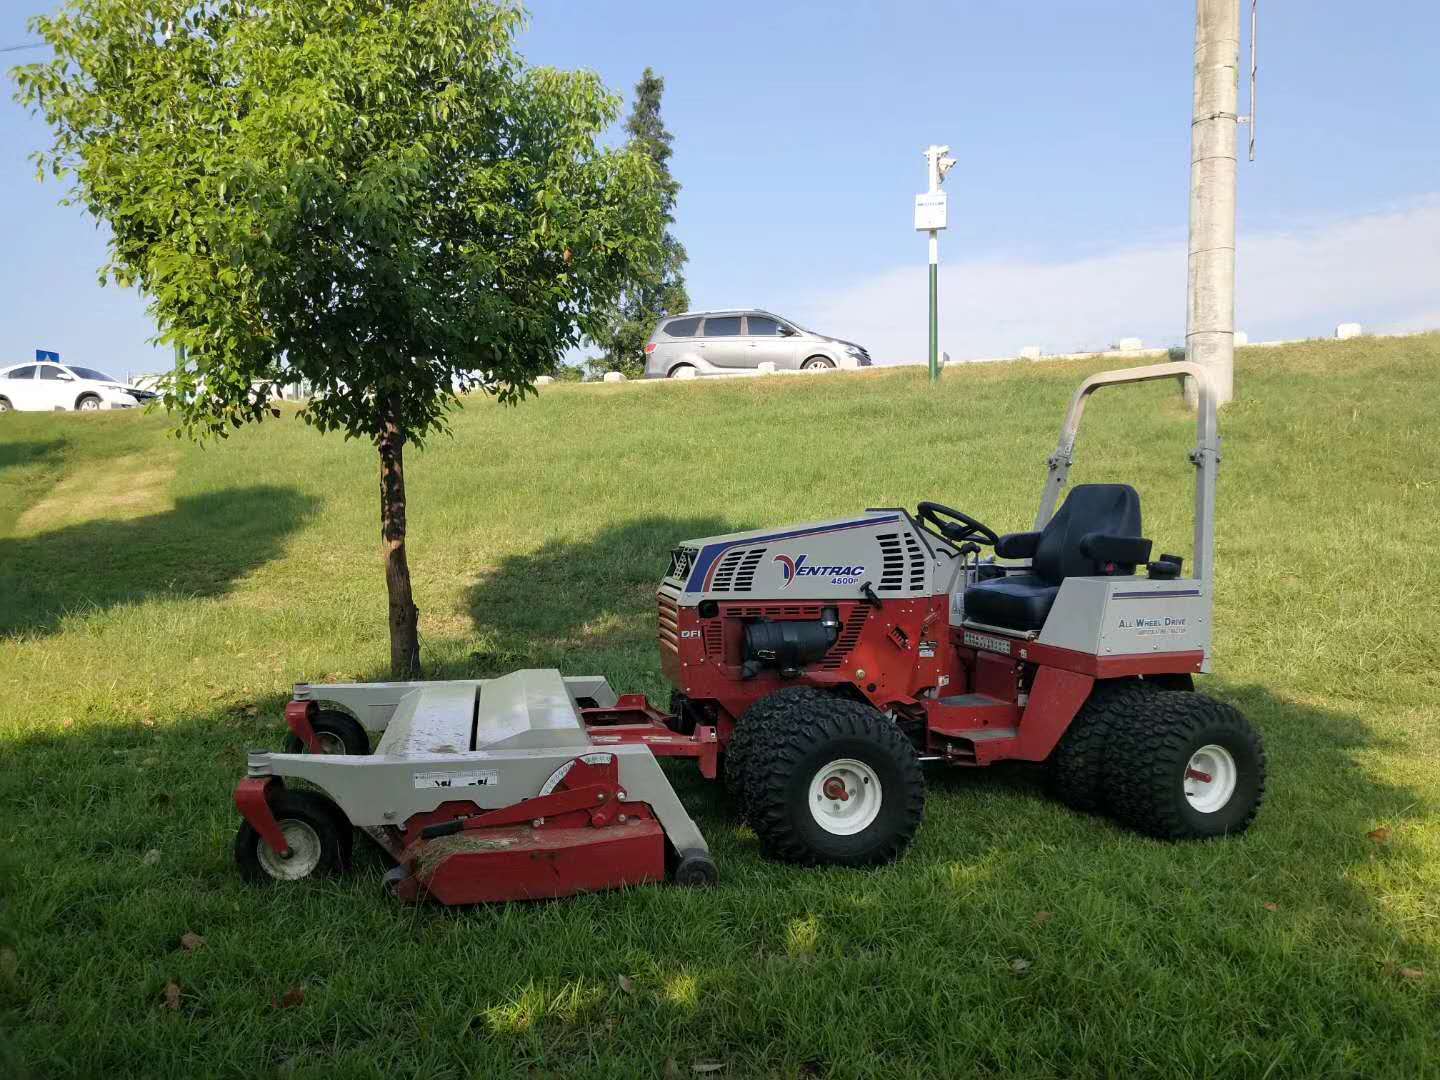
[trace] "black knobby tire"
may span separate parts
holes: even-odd
[[[320,710],[312,723],[313,729],[323,742],[337,743],[344,749],[337,751],[347,755],[366,755],[370,753],[369,737],[361,724],[348,714],[333,710]],[[309,748],[292,732],[285,738],[284,751],[293,754],[310,753]]]
[[[885,863],[898,857],[910,842],[924,817],[924,778],[915,749],[895,724],[868,704],[822,693],[818,698],[794,699],[774,703],[754,731],[745,777],[747,814],[766,854],[787,862],[858,867]],[[874,777],[879,789],[877,815],[861,830],[846,835],[823,827],[811,804],[812,784],[843,759],[858,762]]]
[[[1105,809],[1105,770],[1107,758],[1112,752],[1112,730],[1128,717],[1147,708],[1152,697],[1159,692],[1157,688],[1133,679],[1097,682],[1046,762],[1046,773],[1049,790],[1054,797],[1067,806],[1079,812],[1098,813]]]
[[[1164,692],[1155,694],[1144,711],[1128,717],[1113,732],[1114,748],[1106,768],[1107,797],[1118,819],[1138,831],[1163,839],[1204,839],[1241,833],[1252,823],[1264,798],[1267,759],[1259,733],[1237,708],[1199,693]],[[1201,812],[1186,794],[1187,773],[1193,755],[1211,745],[1227,754],[1234,771],[1234,788],[1227,801],[1209,812]]]
[[[234,841],[234,857],[245,880],[261,883],[327,875],[344,871],[349,868],[353,839],[353,833],[348,821],[336,805],[324,795],[309,790],[285,790],[271,798],[271,811],[283,831],[298,824],[306,846],[304,850],[296,849],[294,857],[301,857],[304,862],[295,865],[297,871],[309,867],[305,872],[289,877],[271,870],[286,866],[247,821],[242,823]],[[316,846],[312,867],[309,845],[312,840]]]
[[[1188,673],[1170,673],[1164,674],[1147,675],[1143,677],[1144,682],[1161,690],[1172,691],[1193,692],[1195,688],[1193,676]]]
[[[747,792],[746,769],[751,755],[755,733],[773,715],[794,716],[797,710],[803,710],[806,706],[834,696],[830,693],[810,686],[784,688],[752,704],[737,721],[730,741],[725,751],[723,778],[726,792],[736,807],[742,820],[747,816]]]

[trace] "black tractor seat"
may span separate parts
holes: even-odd
[[[1042,531],[1001,535],[994,550],[1002,558],[1031,558],[1031,572],[982,580],[968,587],[963,595],[966,620],[1019,631],[1037,631],[1043,626],[1065,577],[1132,574],[1136,566],[1148,560],[1152,542],[1142,537],[1139,494],[1126,484],[1089,484],[1076,486]]]

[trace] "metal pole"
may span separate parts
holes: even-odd
[[[1197,0],[1194,63],[1188,262],[1186,356],[1208,371],[1216,404],[1224,404],[1233,398],[1235,244],[1240,0]],[[1197,399],[1192,389],[1186,394],[1193,407]]]
[[[938,231],[929,230],[929,376],[932,383],[937,382],[941,376],[938,357]]]

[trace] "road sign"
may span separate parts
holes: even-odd
[[[50,362],[59,363],[61,359],[59,352],[37,349],[35,353],[35,358],[37,362]]]
[[[943,192],[928,193],[917,194],[915,198],[915,229],[921,231],[947,229],[947,195]]]

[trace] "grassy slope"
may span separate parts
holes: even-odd
[[[1272,781],[1267,809],[1246,838],[1196,847],[1159,845],[1049,803],[1025,768],[932,774],[927,821],[907,858],[881,872],[797,871],[759,860],[752,834],[728,821],[719,793],[679,772],[675,780],[715,848],[724,884],[707,894],[665,889],[466,911],[400,907],[379,895],[376,859],[350,880],[265,891],[241,886],[230,865],[231,790],[246,746],[278,744],[280,709],[292,680],[381,676],[386,651],[372,451],[282,420],[203,451],[167,438],[159,416],[6,416],[0,428],[0,850],[11,888],[0,930],[0,1048],[38,1075],[664,1075],[665,1063],[726,1062],[729,1076],[1428,1074],[1440,1055],[1440,722],[1436,601],[1440,594],[1440,336],[1245,350],[1238,399],[1223,415],[1215,691],[1245,708],[1268,736]],[[494,673],[527,664],[609,674],[617,687],[662,694],[653,642],[653,586],[679,538],[937,498],[1008,530],[1028,525],[1065,399],[1090,362],[952,369],[933,393],[919,370],[703,385],[555,388],[515,411],[475,401],[455,420],[455,435],[410,458],[412,560],[432,674]],[[1158,550],[1189,552],[1189,426],[1169,392],[1155,387],[1098,397],[1088,415],[1075,478],[1136,482]],[[169,980],[183,988],[178,1011],[161,1007]],[[302,1005],[275,1008],[286,988],[304,986]],[[176,945],[186,930],[208,939],[192,954]]]

